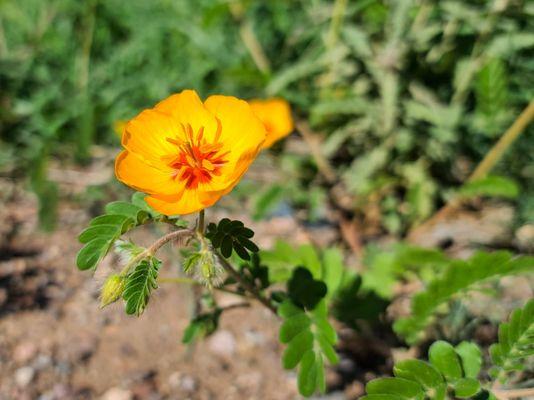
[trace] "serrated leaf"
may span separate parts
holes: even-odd
[[[151,258],[152,259],[142,261],[137,265],[132,273],[127,276],[123,297],[126,302],[126,313],[132,315],[134,314],[138,316],[144,311],[148,303],[151,292],[157,288],[157,278],[161,262],[157,259]]]
[[[443,273],[430,281],[425,290],[415,295],[411,303],[412,316],[398,319],[394,325],[394,331],[405,337],[409,343],[414,343],[421,337],[424,330],[439,306],[450,300],[453,296],[470,288],[476,284],[483,282],[488,279],[500,276],[509,275],[533,270],[534,264],[534,257],[526,256],[513,257],[511,253],[506,251],[496,251],[492,253],[478,252],[467,260],[453,260],[443,269]]]
[[[358,399],[362,400],[405,400],[405,398],[403,397],[391,394],[372,394],[364,396],[363,396]]]
[[[473,378],[463,378],[454,383],[454,388],[455,396],[459,398],[469,398],[475,395],[480,391],[481,387],[479,381]]]
[[[490,353],[494,364],[499,370],[510,371],[518,371],[524,369],[524,364],[523,360],[534,354],[534,299],[530,299],[522,309],[517,309],[512,313],[508,322],[502,323],[499,327],[499,335],[498,333],[499,342],[490,347]]]
[[[77,267],[81,270],[86,270],[94,268],[106,254],[109,249],[110,245],[110,241],[107,239],[97,238],[90,241],[78,252],[76,260]]]
[[[453,346],[444,341],[438,341],[433,343],[429,350],[429,361],[448,381],[453,382],[462,378],[462,369],[459,358]]]
[[[469,342],[464,341],[459,344],[455,349],[459,356],[460,356],[465,377],[470,378],[476,378],[480,371],[482,364],[482,353],[480,349],[476,344]]]
[[[397,395],[405,399],[424,400],[424,392],[421,385],[413,381],[401,378],[396,378],[388,377],[386,378],[381,378],[373,380],[367,383],[366,388],[367,393],[371,395],[374,394],[386,394]]]

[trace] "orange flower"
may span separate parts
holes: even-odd
[[[221,197],[231,191],[256,157],[265,139],[265,128],[246,102],[230,96],[210,96],[203,104],[194,90],[185,90],[166,99],[159,103],[152,109],[145,110],[127,123],[122,138],[122,144],[125,150],[118,155],[115,164],[115,172],[118,179],[130,187],[150,195],[145,200],[156,210],[167,215],[185,214],[192,213],[213,205]]]
[[[286,136],[293,131],[294,127],[290,107],[287,101],[277,98],[262,100],[251,100],[249,103],[253,111],[256,115],[263,123],[265,127],[267,136],[262,148],[269,148],[275,142]]]

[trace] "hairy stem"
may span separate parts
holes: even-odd
[[[249,282],[240,275],[226,259],[215,250],[214,251],[221,264],[227,273],[239,283],[250,295],[261,303],[270,310],[277,316],[277,311],[276,309],[267,298],[266,298]]]
[[[121,272],[121,275],[125,275],[129,272],[131,268],[144,259],[152,256],[163,246],[169,242],[175,240],[194,235],[194,231],[187,229],[181,229],[169,233],[160,238],[149,247],[130,260],[126,265]]]

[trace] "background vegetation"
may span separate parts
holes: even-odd
[[[340,237],[328,250],[305,246],[296,249],[284,242],[261,251],[241,267],[258,293],[286,285],[285,293],[269,292],[269,303],[283,319],[279,340],[287,347],[282,360],[285,368],[299,367],[299,390],[307,396],[324,387],[324,362],[336,363],[338,340],[327,316],[363,336],[375,336],[392,346],[408,345],[429,362],[406,360],[394,366],[395,379],[372,381],[367,387],[368,399],[422,398],[448,395],[463,398],[490,398],[503,385],[528,386],[532,362],[532,301],[517,306],[508,323],[500,324],[502,333],[478,347],[472,343],[476,325],[464,299],[481,290],[500,297],[499,277],[532,273],[532,257],[517,254],[532,251],[532,246],[517,246],[512,240],[484,247],[472,233],[478,252],[469,256],[447,253],[448,243],[432,243],[443,248],[424,249],[402,243],[439,210],[455,211],[462,201],[477,211],[485,209],[480,197],[503,198],[515,207],[513,227],[534,223],[534,127],[527,128],[487,177],[473,182],[473,170],[534,97],[534,3],[524,0],[401,0],[397,1],[255,0],[142,1],[0,0],[0,176],[22,180],[39,196],[43,226],[52,228],[60,192],[48,173],[49,164],[90,166],[98,146],[117,146],[120,123],[172,93],[192,87],[203,96],[219,92],[244,98],[283,97],[292,104],[297,132],[263,156],[280,171],[263,182],[249,181],[238,187],[232,196],[250,199],[253,217],[258,220],[289,211],[306,227],[334,225]],[[154,217],[137,196],[132,204],[106,208],[105,224],[114,226],[103,236],[97,228],[79,239],[85,244],[77,260],[80,269],[94,269],[122,234]],[[128,289],[127,313],[142,314],[157,279],[161,261],[152,258],[136,266],[136,278],[151,282],[143,293]],[[187,343],[215,332],[223,310],[210,297],[209,306],[192,320],[183,339]],[[417,289],[407,290],[411,301],[404,313],[385,314],[408,294],[401,289],[415,284]],[[257,253],[257,247],[220,248],[222,255]],[[209,240],[229,235],[218,223],[208,233]],[[232,280],[223,284],[244,294],[252,291]],[[294,282],[306,282],[317,290],[311,293]],[[347,259],[361,267],[357,271],[345,267]],[[490,315],[489,323],[496,328],[500,321]],[[303,348],[312,352],[302,359]]]

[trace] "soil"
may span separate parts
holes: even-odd
[[[72,199],[84,190],[83,173],[61,174],[61,169],[55,169],[60,178],[75,176],[62,190],[71,199],[61,201],[57,229],[52,233],[42,233],[37,226],[37,200],[16,182],[0,178],[0,400],[23,399],[57,400],[66,399],[142,400],[147,399],[238,399],[281,400],[298,399],[295,373],[282,370],[280,358],[282,349],[277,341],[279,321],[267,310],[255,304],[250,308],[236,308],[223,314],[219,329],[214,335],[191,346],[181,344],[182,334],[189,321],[193,305],[191,288],[179,285],[163,285],[155,292],[145,313],[138,318],[125,315],[122,303],[99,309],[98,293],[105,276],[119,264],[115,256],[107,256],[95,275],[75,268],[75,256],[80,247],[76,237],[91,217],[88,205]],[[363,394],[365,381],[390,372],[394,359],[417,355],[400,348],[394,349],[384,334],[365,339],[344,326],[339,326],[341,363],[327,373],[329,392],[323,399],[356,399]],[[255,229],[260,247],[269,248],[278,237],[296,243],[312,241],[324,245],[339,239],[336,230],[329,226],[301,227],[291,215],[281,215],[261,222],[243,221]],[[229,197],[207,216],[231,216],[232,210],[242,219],[241,206]],[[134,234],[136,241],[145,245],[154,242],[157,232],[144,228]],[[493,342],[496,334],[493,324],[480,327],[479,341]],[[162,276],[173,276],[178,267],[167,258]],[[242,301],[229,295],[218,297],[219,303],[226,305]],[[518,297],[532,296],[532,286],[523,280],[524,290]],[[100,184],[106,180],[93,171],[91,176]],[[510,281],[510,292],[517,291],[517,281]],[[503,317],[510,310],[502,310]]]

